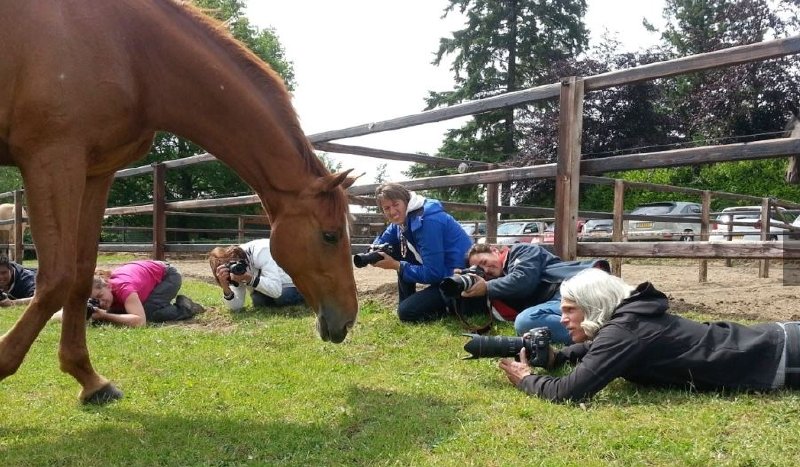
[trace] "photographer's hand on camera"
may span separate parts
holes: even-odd
[[[504,371],[507,377],[512,384],[516,386],[527,376],[532,374],[532,369],[529,364],[526,349],[522,348],[519,353],[519,361],[509,358],[501,359],[498,364],[499,368]]]
[[[93,307],[93,311],[90,317],[91,320],[96,321],[104,321],[105,319],[104,318],[108,315],[107,311],[97,307]]]
[[[372,265],[383,269],[395,270],[395,271],[399,270],[400,266],[400,262],[390,256],[384,252],[378,252],[383,258]]]
[[[227,295],[232,294],[230,287],[231,276],[230,271],[227,266],[223,264],[218,266],[215,271],[216,276],[224,294]]]
[[[241,274],[230,274],[230,280],[238,284],[252,284],[253,276],[248,272]]]
[[[475,280],[472,286],[461,293],[461,296],[467,298],[485,296],[487,293],[487,285],[486,280],[482,277],[478,275],[470,273],[469,275]]]
[[[8,295],[4,292],[0,292],[0,307],[9,307],[14,305],[14,301],[9,298]]]

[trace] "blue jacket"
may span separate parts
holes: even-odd
[[[422,208],[409,212],[406,219],[404,235],[408,243],[414,247],[421,257],[421,263],[409,249],[404,257],[400,258],[401,267],[399,273],[400,279],[408,283],[438,284],[445,278],[451,276],[454,270],[463,268],[466,264],[466,254],[472,244],[472,240],[456,220],[444,210],[440,202],[436,200],[426,199]],[[377,244],[390,243],[396,252],[400,252],[401,232],[399,226],[392,224],[372,243]]]

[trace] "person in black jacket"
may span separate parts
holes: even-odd
[[[469,266],[480,266],[484,271],[485,278],[474,276],[475,284],[461,294],[464,298],[469,298],[486,296],[489,300],[494,317],[500,320],[513,321],[516,333],[520,336],[534,328],[541,327],[549,327],[554,343],[572,344],[568,332],[560,323],[561,316],[559,288],[561,282],[587,268],[598,267],[607,271],[611,268],[606,260],[564,261],[538,245],[526,244],[517,244],[509,248],[500,249],[486,244],[474,244],[467,253]]]
[[[693,390],[771,390],[786,387],[800,387],[800,323],[764,323],[750,326],[729,322],[698,322],[668,313],[668,298],[647,281],[634,288],[616,277],[597,269],[588,269],[561,284],[562,322],[576,343],[557,352],[550,348],[549,369],[569,361],[576,365],[570,374],[562,377],[534,374],[528,364],[524,349],[520,353],[520,362],[509,359],[500,360],[499,366],[513,384],[526,393],[553,401],[577,401],[590,398],[618,376],[637,384],[661,387],[675,387]]]
[[[25,268],[21,265],[9,260],[6,255],[0,255],[0,292],[2,292],[2,296],[0,296],[0,306],[5,307],[16,305],[20,305],[29,303],[35,292],[35,282],[36,270]]]

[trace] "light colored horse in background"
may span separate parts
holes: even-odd
[[[787,124],[784,130],[784,137],[791,138],[800,138],[800,109],[793,105],[790,105],[790,109],[792,113],[792,117]],[[796,154],[789,157],[789,161],[785,176],[786,183],[796,184],[800,183],[800,155]]]
[[[15,233],[15,225],[12,221],[11,223],[4,223],[0,224],[0,250],[5,249],[8,251],[8,256],[12,257],[13,246],[16,242]],[[15,219],[15,204],[11,203],[0,204],[0,221],[11,221]],[[21,231],[24,234],[27,225],[23,220]],[[28,217],[23,206],[23,210],[22,214],[23,218]],[[11,258],[16,261],[19,261],[19,258]]]
[[[348,229],[348,202],[345,189],[353,183],[347,172],[332,174],[320,163],[300,126],[282,79],[256,56],[231,37],[224,25],[212,20],[188,2],[173,0],[29,0],[0,2],[0,42],[3,56],[0,62],[0,164],[18,166],[23,177],[31,233],[37,247],[38,269],[36,295],[15,325],[0,340],[0,379],[16,372],[35,339],[55,311],[64,306],[59,355],[60,367],[81,383],[80,401],[101,403],[121,397],[123,393],[93,369],[86,344],[85,303],[90,294],[102,218],[115,172],[147,154],[156,131],[163,130],[188,138],[227,164],[255,190],[270,218],[273,257],[290,276],[317,315],[317,329],[323,341],[342,342],[355,321],[358,309]]]

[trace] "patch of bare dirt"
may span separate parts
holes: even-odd
[[[646,264],[631,262],[623,265],[623,279],[631,284],[649,281],[669,296],[672,308],[676,312],[696,311],[717,316],[721,319],[746,319],[768,321],[800,320],[800,285],[783,285],[783,265],[778,261],[770,261],[769,278],[758,278],[758,261],[737,262],[731,267],[726,267],[723,260],[708,261],[708,282],[698,282],[699,270],[698,261],[674,260],[652,261]],[[354,269],[359,299],[378,301],[392,308],[397,306],[396,272],[369,267]],[[170,260],[182,273],[185,277],[212,282],[208,265],[204,260],[190,260],[177,258]]]

